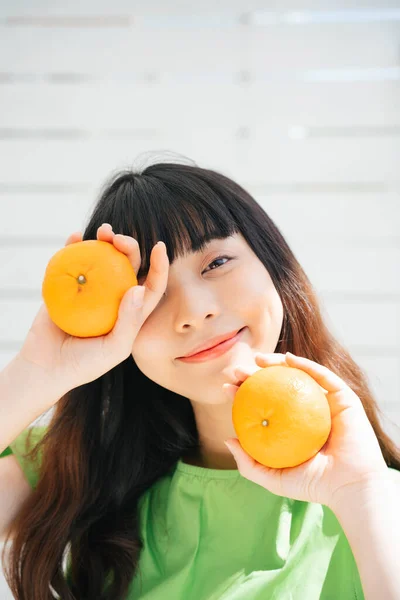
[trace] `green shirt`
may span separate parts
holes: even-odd
[[[300,501],[278,496],[241,476],[238,470],[207,469],[183,463],[179,460],[171,472],[161,478],[140,497],[139,504],[140,528],[144,545],[140,557],[139,566],[131,585],[127,600],[335,600],[365,600],[356,563],[347,539],[333,512],[324,505]],[[21,455],[27,429],[2,454],[13,452],[19,461],[31,486],[35,488],[40,467],[27,464]],[[46,427],[35,427],[35,436],[40,436]]]

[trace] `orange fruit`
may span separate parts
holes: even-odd
[[[127,256],[121,252],[111,243],[99,240],[86,240],[67,245],[55,253],[47,264],[42,285],[42,296],[51,319],[64,332],[77,337],[95,337],[109,333],[117,321],[120,302],[126,291],[138,283],[135,272]]]
[[[314,379],[302,370],[282,365],[274,365],[257,370],[241,384],[235,395],[232,408],[232,420],[238,438],[244,450],[257,461],[266,466],[276,468],[294,467],[308,460],[318,453],[328,438],[331,430],[331,416],[329,404],[324,391]]]

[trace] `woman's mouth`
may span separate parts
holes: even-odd
[[[181,361],[187,363],[203,362],[219,357],[233,347],[240,338],[247,327],[243,327],[242,329],[238,331],[236,335],[229,339],[207,350],[198,353],[188,357],[183,357],[177,359]]]

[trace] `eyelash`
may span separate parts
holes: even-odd
[[[222,255],[217,257],[213,260],[213,261],[209,263],[208,267],[214,263],[219,260],[226,259],[228,260],[228,262],[233,258],[231,257],[226,255]],[[216,268],[212,269],[210,270],[216,270],[214,269]],[[203,273],[205,272],[207,271],[203,271]],[[226,264],[228,263],[223,263]],[[225,265],[220,265],[223,266]],[[219,268],[218,266],[217,269]]]
[[[225,255],[221,255],[217,257],[214,260],[209,263],[208,267],[214,263],[215,262],[222,259],[227,259],[228,262],[234,259],[234,257],[229,256]],[[164,293],[163,296],[166,296],[166,293]],[[204,269],[203,273],[206,272]],[[210,270],[214,270],[216,269],[212,269]],[[228,263],[223,263],[226,264]],[[223,266],[225,265],[220,265]],[[218,266],[217,269],[219,268]]]

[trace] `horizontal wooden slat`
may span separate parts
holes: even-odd
[[[316,290],[322,292],[333,292],[352,291],[360,293],[365,293],[378,291],[382,293],[398,293],[400,289],[400,281],[397,276],[400,262],[400,249],[380,248],[356,248],[323,246],[318,251],[314,248],[296,240],[289,245]]]
[[[200,4],[195,0],[186,0],[184,4],[178,3],[172,3],[166,7],[160,0],[148,2],[137,6],[126,0],[114,0],[111,12],[109,2],[102,0],[95,3],[93,1],[81,3],[75,1],[64,5],[50,4],[45,0],[38,0],[33,4],[28,0],[20,0],[12,4],[5,3],[0,5],[0,16],[21,15],[40,15],[44,16],[55,15],[80,15],[84,16],[93,15],[115,15],[122,14],[155,15],[167,16],[172,15],[180,16],[211,15],[219,14],[228,16],[239,11],[260,10],[260,1],[254,0],[220,0],[217,12],[215,3],[207,2]],[[321,11],[321,0],[313,0],[293,3],[293,0],[270,0],[265,11],[280,14],[284,11],[297,12],[313,10]],[[365,8],[380,9],[377,0],[364,0],[361,7],[359,0],[347,0],[345,5],[334,3],[329,4],[329,10],[339,9],[343,10],[350,9],[361,10]],[[398,7],[398,0],[385,0],[385,8]]]
[[[86,194],[78,193],[74,194],[70,193],[62,194],[55,192],[51,194],[0,194],[0,207],[7,218],[0,221],[0,245],[2,246],[6,243],[6,239],[12,240],[16,235],[15,222],[19,220],[18,237],[21,241],[24,236],[30,236],[32,245],[41,245],[47,237],[59,238],[59,245],[63,245],[69,234],[75,231],[83,231],[86,221],[97,198],[94,188]]]
[[[358,81],[317,83],[296,81],[284,83],[277,81],[272,85],[257,83],[241,84],[239,75],[230,85],[222,78],[208,83],[193,77],[189,85],[172,84],[161,78],[159,83],[126,84],[116,81],[111,85],[80,82],[73,84],[67,82],[49,85],[44,77],[35,83],[1,84],[2,110],[0,114],[0,128],[20,127],[78,129],[96,137],[108,129],[120,130],[121,137],[126,130],[141,128],[165,131],[178,131],[182,128],[205,127],[215,129],[211,139],[219,137],[219,131],[247,126],[251,132],[259,127],[268,127],[265,140],[268,144],[271,135],[290,136],[293,127],[302,126],[349,126],[395,126],[400,124],[400,87],[397,81],[362,82]]]
[[[397,23],[342,24],[322,23],[317,27],[310,24],[294,27],[276,25],[267,30],[263,27],[244,27],[238,18],[237,25],[229,28],[212,26],[192,27],[189,19],[169,23],[170,27],[160,27],[156,19],[151,27],[151,22],[128,16],[116,18],[113,26],[91,26],[85,30],[85,35],[78,35],[75,27],[59,27],[55,36],[51,28],[44,29],[37,27],[4,27],[1,36],[0,71],[25,72],[29,71],[50,72],[58,71],[95,73],[152,70],[172,73],[187,71],[194,75],[198,72],[222,72],[226,70],[236,70],[243,66],[260,71],[288,69],[355,67],[386,67],[398,65],[397,44]],[[16,53],[17,48],[30,47],[30,53]],[[108,48],[99,61],[98,56],[100,47]],[[47,51],[46,38],[51,45],[51,52]]]
[[[179,153],[203,166],[224,170],[229,175],[253,181],[274,182],[288,181],[301,182],[355,181],[370,183],[380,180],[398,181],[398,157],[400,153],[400,140],[382,139],[366,139],[362,144],[357,140],[338,140],[288,141],[281,138],[268,138],[267,133],[260,128],[254,135],[252,143],[242,147],[235,143],[232,129],[217,131],[205,128],[201,130],[193,128],[186,133],[182,130],[170,136],[161,134],[158,140],[141,139],[126,141],[78,141],[70,142],[6,141],[0,142],[0,151],[2,162],[0,173],[0,183],[24,181],[41,182],[97,182],[116,169],[129,166],[143,153],[166,149],[170,151]]]
[[[310,68],[321,68],[325,69],[343,67],[347,68],[352,66],[360,68],[378,66],[386,67],[398,65],[397,46],[398,23],[385,23],[355,24],[321,24],[317,27],[307,23],[304,27],[290,28],[284,25],[280,25],[266,29],[265,27],[251,28],[247,34],[245,50],[249,68],[256,71],[262,72],[267,70],[278,71],[283,68],[288,70]]]
[[[357,139],[321,139],[290,141],[273,137],[268,135],[268,128],[260,125],[248,141],[247,148],[243,145],[237,168],[241,177],[254,181],[261,180],[270,182],[283,180],[296,182],[307,181],[352,181],[372,182],[378,180],[398,180],[398,158],[400,154],[400,139],[368,138],[361,142]]]
[[[274,221],[284,235],[291,239],[302,235],[307,237],[307,243],[314,244],[314,235],[318,243],[325,236],[325,243],[332,244],[335,239],[345,238],[352,241],[351,244],[357,246],[361,238],[368,238],[367,243],[372,246],[378,243],[384,244],[397,237],[399,232],[399,217],[400,193],[388,193],[384,194],[370,193],[359,194],[353,193],[336,193],[328,194],[320,193],[316,195],[302,193],[292,194],[258,194],[255,185],[253,194],[259,203]],[[253,192],[251,185],[248,191]]]
[[[123,168],[129,168],[134,163],[140,162],[146,154],[162,156],[172,153],[182,155],[184,159],[200,160],[203,166],[219,167],[229,171],[235,163],[235,148],[226,134],[212,139],[212,151],[204,146],[205,141],[209,142],[212,137],[211,132],[191,132],[183,141],[161,137],[156,141],[143,139],[123,141],[74,142],[70,144],[64,142],[36,143],[6,142],[0,143],[0,153],[3,157],[0,173],[0,182],[19,182],[29,181],[39,183],[59,183],[68,181],[78,183],[100,183],[106,177]]]
[[[375,347],[383,346],[395,348],[400,347],[400,303],[388,303],[384,305],[376,303],[365,304],[361,302],[352,304],[331,300],[322,301],[324,314],[337,337],[345,343]]]
[[[243,114],[249,127],[261,125],[280,126],[285,124],[289,127],[293,125],[316,126],[320,125],[331,126],[383,125],[398,124],[400,108],[400,87],[396,81],[380,81],[374,82],[358,81],[353,77],[345,83],[332,81],[323,83],[311,82],[281,83],[276,81],[273,86],[257,83],[252,84],[247,91],[247,103],[243,103]]]
[[[392,412],[398,410],[400,414],[400,356],[383,357],[378,354],[373,356],[366,356],[359,352],[357,353],[350,352],[352,357],[367,375],[368,382],[380,407],[385,411]]]

